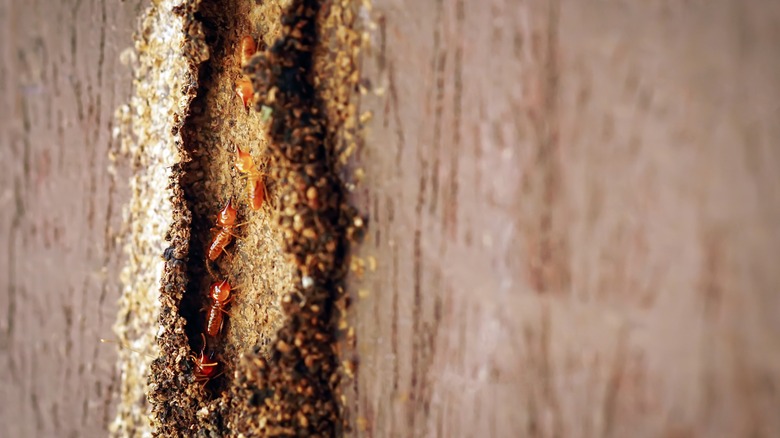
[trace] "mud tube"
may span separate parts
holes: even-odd
[[[367,220],[347,204],[342,174],[349,157],[359,147],[358,116],[350,102],[356,89],[360,37],[355,31],[356,15],[336,4],[323,11],[315,0],[271,3],[193,1],[152,6],[137,35],[136,98],[124,111],[126,151],[136,163],[146,163],[154,156],[155,172],[143,165],[135,166],[139,180],[130,209],[133,220],[156,225],[137,229],[129,250],[139,261],[126,268],[126,286],[116,330],[122,341],[131,339],[127,326],[134,326],[135,346],[154,338],[157,348],[145,347],[157,358],[123,354],[122,402],[112,431],[117,435],[146,430],[144,412],[151,414],[151,432],[158,436],[275,436],[280,435],[331,436],[343,434],[348,423],[343,409],[341,383],[355,371],[343,368],[342,346],[354,347],[354,333],[345,320],[349,300],[342,287],[350,244],[362,236]],[[237,210],[238,226],[223,229],[228,243],[211,258],[209,251],[220,228],[216,218],[228,203]],[[232,295],[223,311],[215,308],[209,290],[222,280],[231,285]],[[251,180],[236,167],[237,148],[248,153],[257,170]],[[254,91],[249,109],[236,92],[236,83],[243,79],[250,79]],[[150,364],[146,394],[149,405],[138,407],[137,398],[146,364]],[[240,44],[247,35],[257,40],[258,52],[242,59]],[[252,184],[265,184],[263,203],[251,206]],[[207,331],[207,317],[216,313],[222,324]],[[146,269],[147,286],[138,289],[137,274]],[[142,326],[149,330],[139,337]]]

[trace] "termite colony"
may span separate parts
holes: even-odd
[[[237,224],[238,212],[231,197],[218,214],[211,232],[210,242],[206,250],[206,269],[212,278],[208,293],[208,303],[201,310],[205,312],[204,331],[201,335],[203,343],[199,356],[189,355],[194,365],[193,379],[205,386],[210,380],[225,372],[215,373],[220,363],[215,359],[216,353],[211,347],[224,331],[225,316],[229,314],[225,307],[233,300],[231,292],[237,290],[223,276],[215,272],[213,266],[222,257],[229,259],[233,258],[226,249],[234,239],[238,238],[237,229],[244,224]],[[246,180],[247,204],[253,210],[260,210],[267,196],[267,191],[263,173],[259,171],[250,153],[235,145],[235,168]],[[252,36],[245,36],[240,42],[240,61],[243,68],[256,51],[256,44]],[[244,76],[237,82],[236,92],[246,109],[252,99],[253,92],[251,82]]]
[[[335,165],[335,150],[318,92],[312,54],[317,44],[317,18],[321,2],[315,0],[290,0],[280,20],[282,35],[267,49],[255,55],[256,45],[250,38],[239,39],[239,48],[222,50],[223,38],[212,54],[216,67],[236,65],[234,58],[225,64],[221,56],[239,54],[244,71],[229,77],[230,98],[239,101],[223,111],[226,94],[209,91],[225,89],[224,76],[203,75],[203,100],[216,96],[216,116],[207,119],[199,101],[195,103],[183,144],[197,166],[186,164],[173,185],[176,232],[171,235],[172,250],[161,295],[163,330],[157,336],[165,354],[152,363],[150,390],[153,417],[161,436],[208,434],[215,436],[337,436],[343,431],[345,415],[341,390],[340,341],[349,338],[350,329],[338,323],[349,302],[343,287],[346,251],[354,238],[364,232],[364,221],[348,206]],[[243,287],[236,300],[246,297],[245,281],[256,272],[238,272],[256,233],[238,232],[244,213],[236,210],[246,204],[248,210],[259,210],[267,201],[264,169],[271,169],[269,177],[273,182],[273,234],[284,261],[285,281],[274,284],[283,316],[279,328],[249,349],[236,349],[232,340],[252,332],[239,323],[231,295],[237,282]],[[249,110],[250,106],[260,113],[269,142],[262,161],[253,161],[250,145],[229,146],[231,170],[243,179],[229,199],[210,199],[211,177],[204,182],[196,175],[204,168],[212,176],[211,157],[226,157],[225,150],[208,149],[217,127],[233,125],[225,116]],[[215,397],[205,401],[198,384],[209,385]],[[211,14],[222,6],[203,1]],[[198,50],[194,56],[201,63],[208,51]],[[229,381],[208,382],[224,372]],[[229,368],[220,358],[238,358]],[[218,344],[223,335],[231,339],[222,349]],[[212,226],[209,242],[200,240]],[[232,245],[236,239],[243,247],[238,253]],[[205,315],[196,313],[206,300]],[[208,290],[207,297],[189,292]],[[208,34],[193,32],[198,39]],[[221,185],[224,172],[217,173]]]
[[[234,430],[246,436],[339,436],[344,420],[340,385],[338,338],[347,336],[347,330],[337,324],[339,312],[344,312],[348,301],[343,296],[344,259],[349,241],[363,232],[363,221],[345,201],[343,188],[334,167],[333,153],[320,98],[314,86],[313,52],[317,43],[317,18],[320,5],[316,0],[294,0],[282,17],[283,35],[269,49],[250,59],[243,71],[251,80],[255,109],[272,114],[268,131],[270,140],[268,152],[274,165],[273,178],[278,185],[277,223],[281,232],[281,248],[296,268],[296,281],[280,301],[287,319],[266,354],[248,352],[236,370],[236,386],[232,387],[231,405],[247,414],[233,420]],[[239,400],[256,400],[246,406]]]

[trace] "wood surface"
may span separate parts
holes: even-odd
[[[718,437],[777,436],[780,432],[780,306],[778,258],[780,254],[780,167],[780,57],[780,6],[777,2],[471,1],[405,1],[374,1],[375,49],[364,60],[365,75],[385,96],[364,99],[360,108],[374,111],[365,147],[358,160],[367,175],[358,196],[370,216],[372,235],[361,251],[366,273],[354,285],[360,370],[350,411],[360,436],[519,437],[697,436]]]
[[[106,435],[108,423],[113,419],[118,381],[115,347],[101,344],[99,338],[111,338],[119,294],[118,273],[122,251],[113,240],[121,225],[122,206],[129,197],[126,172],[113,179],[109,171],[109,151],[116,147],[112,135],[115,108],[128,101],[131,90],[131,69],[120,63],[120,52],[132,46],[131,35],[141,8],[141,1],[115,2],[93,0],[33,1],[4,0],[0,1],[0,155],[3,168],[0,176],[0,363],[4,377],[0,392],[0,435],[7,437],[86,437]]]
[[[365,145],[354,158],[365,175],[353,195],[369,219],[369,236],[357,253],[365,268],[350,279],[359,358],[358,379],[351,384],[347,408],[358,436],[558,436],[776,436],[780,431],[780,270],[775,268],[780,252],[780,147],[780,57],[780,4],[772,1],[649,2],[552,0],[458,0],[450,1],[374,0],[367,34],[374,47],[363,58],[363,75],[373,90],[360,101],[361,110],[372,110]],[[0,390],[0,436],[102,436],[112,418],[117,384],[113,351],[98,340],[110,336],[115,317],[121,250],[114,241],[128,196],[127,175],[109,173],[114,109],[129,98],[131,71],[119,62],[145,2],[1,0],[0,9],[0,239],[0,363],[5,378]]]

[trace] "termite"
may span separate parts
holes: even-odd
[[[263,174],[257,169],[251,156],[248,152],[243,151],[236,145],[236,159],[235,166],[239,172],[243,173],[247,179],[247,192],[251,201],[250,205],[253,210],[259,210],[262,206],[267,194],[266,186],[263,180]]]
[[[237,94],[241,99],[246,109],[254,96],[254,92],[251,80],[244,75],[236,82],[235,90]],[[256,53],[257,47],[254,39],[250,36],[246,36],[242,38],[240,46],[240,59],[242,68],[247,65],[252,56]]]
[[[237,211],[232,204],[232,199],[230,199],[224,208],[220,212],[216,221],[216,226],[211,231],[215,233],[208,250],[208,260],[215,261],[222,252],[228,253],[225,249],[235,235],[232,230],[237,227],[236,222]]]
[[[232,297],[230,297],[231,287],[225,278],[223,281],[212,284],[210,290],[210,298],[213,300],[209,307],[205,308],[207,312],[206,327],[206,332],[210,337],[215,337],[221,332],[224,321],[223,314],[227,314],[225,307],[232,301]]]
[[[241,41],[240,50],[240,58],[242,67],[246,66],[251,58],[257,51],[257,46],[255,40],[250,36],[244,36]]]
[[[250,80],[246,76],[242,76],[239,80],[236,81],[236,85],[235,90],[237,94],[241,99],[245,108],[248,108],[249,104],[252,100],[254,96],[254,92],[252,84]]]
[[[195,366],[194,381],[204,385],[213,378],[217,377],[221,374],[214,374],[219,364],[213,357],[215,353],[212,351],[207,358],[205,351],[206,349],[206,337],[201,333],[203,344],[199,357],[192,355],[189,356],[193,361]]]

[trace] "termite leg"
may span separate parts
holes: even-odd
[[[200,384],[202,388],[205,388],[209,381],[214,378],[221,374],[222,373],[219,374],[212,377],[202,377],[196,378],[195,377],[194,382]]]
[[[266,176],[265,174],[258,172],[253,172],[251,173],[238,175],[237,178],[241,179],[258,178],[263,177],[261,176]]]
[[[264,181],[260,181],[259,183],[262,184],[264,195],[264,201],[270,204],[274,202],[274,201],[270,199],[267,188],[267,186]],[[274,205],[271,205],[272,209],[274,208]]]
[[[201,383],[202,381],[203,388],[210,381],[224,374],[224,370],[223,370],[218,373],[214,375],[213,376],[200,378]],[[213,363],[215,364],[207,364],[210,366],[215,365],[218,363]],[[197,380],[196,378],[195,382],[199,382],[198,378]]]

